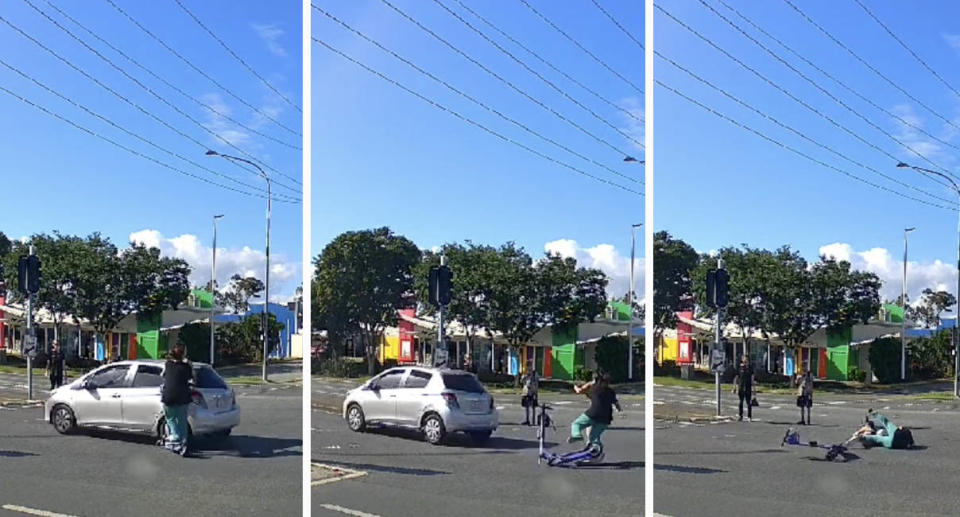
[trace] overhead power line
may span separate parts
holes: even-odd
[[[897,90],[938,118],[955,129],[960,130],[959,126],[911,94],[897,83],[888,77],[872,65],[811,18],[798,7],[788,0],[783,0],[810,24],[816,28],[828,38],[844,50],[879,77],[889,84]]]
[[[808,110],[812,112],[866,145],[874,149],[894,161],[899,161],[899,159],[887,151],[864,138],[852,130],[804,101],[738,58],[691,27],[656,3],[655,7],[677,23],[736,63]]]
[[[645,50],[643,44],[630,32],[596,0],[591,0],[595,7],[600,11],[622,32],[638,46],[641,50]]]
[[[819,72],[876,109],[884,113],[904,125],[943,145],[950,147],[960,151],[960,147],[928,132],[921,127],[879,105],[874,101],[867,97],[804,56],[781,40],[774,36],[733,7],[724,1],[719,0],[722,5],[764,35]]]
[[[252,67],[218,36],[179,0],[174,0],[180,8],[192,18],[202,29],[216,41],[233,57],[274,93],[288,104],[293,107],[299,112],[302,113],[301,107],[284,95]]]
[[[312,37],[313,41],[318,44],[369,72],[438,109],[449,114],[502,140],[525,150],[541,158],[592,179],[642,197],[643,193],[609,180],[602,178],[552,157],[491,129],[453,110],[446,107],[353,58],[317,37]]]
[[[543,109],[548,111],[558,118],[592,138],[599,143],[613,150],[621,156],[628,154],[623,151],[613,144],[601,137],[596,135],[579,124],[573,121],[534,97],[482,63],[448,41],[441,36],[386,0],[380,1],[403,17],[469,61]]]
[[[939,165],[874,122],[852,107],[788,62],[761,42],[749,34],[741,27],[725,16],[704,0],[699,0],[702,5],[768,54],[836,103],[865,122],[879,132],[883,134],[907,150],[934,166],[942,170],[947,170]]]
[[[51,94],[80,109],[128,135],[164,153],[184,161],[198,168],[237,184],[265,194],[266,191],[258,187],[243,182],[205,166],[176,152],[171,151],[136,133],[125,128],[119,124],[71,98],[57,91],[0,58],[0,65],[28,80]],[[286,198],[292,197],[284,194],[277,194]]]
[[[186,64],[195,71],[250,109],[280,127],[297,136],[301,136],[300,132],[289,127],[250,103],[209,75],[203,69],[196,65],[170,46],[164,40],[153,33],[125,11],[118,6],[113,0],[104,0],[137,27],[156,41],[168,51]]]
[[[78,124],[69,119],[46,108],[10,90],[2,85],[0,85],[0,91],[5,93],[38,110],[46,114],[70,125],[92,136],[105,141],[130,153],[141,158],[178,173],[221,188],[238,193],[253,197],[266,198],[266,196],[242,190],[215,182],[207,178],[193,174],[166,163],[127,146]],[[277,201],[282,202],[296,202],[283,199],[273,198]]]
[[[567,79],[618,111],[642,124],[644,121],[643,117],[635,115],[632,111],[617,104],[565,72],[557,67],[551,62],[545,59],[537,53],[504,31],[464,3],[462,0],[455,0],[461,7],[516,45],[530,54],[543,64],[547,66]]]
[[[65,33],[110,66],[139,87],[218,140],[250,159],[257,161],[256,158],[208,127],[198,120],[175,105],[143,83],[82,39],[41,10],[29,0],[22,0],[60,30]],[[207,149],[210,147],[191,137],[189,139],[203,149]],[[295,192],[299,192],[297,188],[278,182],[276,184]],[[282,174],[271,166],[260,163],[266,168],[278,174]],[[253,173],[248,168],[240,167],[244,170]],[[47,47],[43,46],[49,52],[56,54]],[[185,135],[181,131],[177,130],[178,134]],[[173,127],[166,124],[169,128]],[[30,38],[35,42],[37,40]]]
[[[488,36],[484,33],[475,27],[439,0],[434,0],[434,2],[501,52],[510,58],[568,100],[589,113],[596,119],[603,123],[626,139],[634,143],[642,149],[643,144],[617,126],[598,114],[593,110],[571,96],[562,89],[546,78]]]
[[[527,126],[480,101],[429,72],[346,23],[318,6],[313,5],[314,9],[353,33],[379,48],[410,67],[435,81],[468,100],[520,128],[528,133],[548,142],[565,151],[623,178],[636,183],[637,180],[621,173],[604,164],[575,151],[564,145],[531,129]]]
[[[804,133],[780,121],[774,117],[751,105],[697,74],[654,49],[654,54],[690,76],[694,79],[720,93],[740,105],[809,142],[833,154],[846,161],[876,174],[892,182],[919,192],[936,199],[950,203],[954,200],[941,197],[899,180],[877,169],[852,158],[831,147],[811,138]]]
[[[653,79],[657,85],[675,94],[689,102],[740,128],[753,134],[767,141],[817,164],[875,188],[917,202],[936,208],[957,211],[956,207],[939,205],[923,199],[917,198],[894,189],[870,181],[818,159],[806,153],[781,142],[763,133],[732,118],[664,83],[658,79]]]
[[[284,146],[299,151],[303,149],[298,145],[291,144],[260,131],[233,118],[212,106],[193,96],[155,72],[132,57],[119,48],[104,39],[95,32],[88,28],[49,0],[45,0],[46,4],[98,41],[104,44],[139,68],[167,86],[214,114],[250,132]],[[300,182],[293,178],[289,178],[295,181]]]
[[[562,35],[595,61],[626,83],[632,87],[642,95],[644,93],[642,89],[617,71],[603,60],[584,46],[577,40],[561,29],[548,18],[533,7],[525,0],[518,0],[524,5],[546,23],[556,31]]]

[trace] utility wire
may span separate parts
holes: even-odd
[[[878,189],[894,194],[898,196],[936,208],[957,211],[957,207],[945,206],[930,202],[926,200],[914,197],[894,189],[874,183],[847,171],[822,161],[804,152],[778,141],[763,133],[733,119],[702,103],[655,78],[655,83],[693,104],[740,128],[756,135],[765,140],[817,164]]]
[[[121,8],[112,0],[104,0],[136,26],[156,41],[167,50],[186,64],[195,71],[210,81],[219,88],[227,93],[256,113],[280,127],[297,136],[301,136],[298,131],[287,126],[277,120],[268,114],[257,108],[223,85],[181,54],[171,47],[162,39],[149,30],[138,21]]]
[[[253,161],[258,161],[254,157],[202,123],[154,91],[149,87],[128,73],[122,68],[73,33],[36,6],[29,0],[22,0],[28,5],[54,25],[60,30],[68,35],[125,77],[188,120],[212,136]],[[208,146],[191,137],[190,140],[205,150]],[[277,182],[281,186],[295,192],[300,192],[296,188]],[[266,164],[260,164],[268,169],[278,173],[280,172]],[[254,174],[250,169],[237,165],[242,169]],[[180,135],[185,134],[177,130]],[[44,46],[50,52],[49,48]]]
[[[440,0],[434,0],[434,2],[458,20],[499,50],[502,53],[506,55],[529,72],[534,75],[568,100],[589,113],[596,119],[603,123],[626,139],[643,148],[643,144],[632,136],[628,134],[568,94],[562,89],[546,78],[488,36],[468,22],[457,13],[451,9]]]
[[[525,0],[518,0],[551,27],[558,32],[575,45],[581,50],[602,66],[639,92],[641,96],[644,94],[643,90],[638,86],[618,72],[612,67],[585,47],[577,40],[565,32],[544,15],[538,11]]]
[[[822,33],[882,79],[913,101],[941,120],[955,129],[960,130],[960,126],[957,126],[954,122],[943,116],[938,112],[912,95],[899,85],[857,54],[849,47],[835,37],[829,32],[806,14],[798,7],[789,0],[783,0],[802,17]]]
[[[900,161],[897,157],[873,143],[868,141],[858,134],[812,106],[762,74],[739,59],[677,18],[657,4],[653,4],[656,8],[665,14],[687,30],[701,39],[733,61],[802,106],[826,120],[836,127],[842,130],[856,139],[891,159],[891,161]]]
[[[539,61],[575,84],[585,90],[611,107],[634,119],[642,124],[645,119],[641,116],[637,116],[633,112],[618,105],[604,96],[558,68],[554,64],[540,56],[540,55],[498,27],[464,3],[462,0],[455,0],[461,7],[467,11],[510,41],[524,50],[533,56]]]
[[[771,34],[723,0],[720,0],[721,5],[731,11],[762,34],[774,41],[802,61],[876,109],[882,112],[908,127],[919,132],[925,136],[934,140],[941,144],[955,149],[960,151],[960,147],[944,140],[928,132],[921,127],[907,120],[883,107],[851,87],[816,64],[782,41]]]
[[[160,146],[148,139],[121,126],[113,121],[57,91],[0,58],[0,65],[10,70],[33,83],[53,95],[97,118],[115,128],[147,144],[164,153],[184,161],[198,168],[237,184],[266,194],[264,189],[243,182],[205,166],[189,158]],[[277,194],[284,197],[291,197],[284,194]]]
[[[483,70],[539,106],[592,138],[599,143],[613,150],[621,156],[629,154],[624,152],[614,145],[601,137],[598,136],[548,106],[541,101],[533,97],[525,91],[495,72],[454,45],[400,9],[395,6],[387,0],[380,0],[386,5],[406,19],[417,26],[424,31]]]
[[[0,84],[0,91],[8,94],[26,104],[32,107],[64,122],[90,135],[105,141],[134,155],[181,174],[227,190],[253,197],[266,198],[266,195],[256,194],[241,190],[215,182],[207,178],[193,174],[151,157],[80,125],[56,113],[51,111],[8,89]],[[283,202],[291,202],[284,199],[275,199],[276,201]]]
[[[638,46],[641,50],[645,50],[643,44],[635,37],[624,27],[620,23],[617,19],[610,14],[597,0],[591,0],[595,7],[599,10],[622,32]]]
[[[782,122],[770,115],[738,98],[729,92],[698,75],[692,71],[656,50],[654,50],[655,55],[687,74],[699,82],[711,88],[758,115],[791,132],[809,142],[831,153],[848,162],[870,171],[892,182],[919,192],[936,199],[947,202],[952,202],[953,200],[941,197],[901,181],[859,161],[853,159],[831,147],[811,138],[804,133]]]
[[[170,82],[123,51],[104,39],[54,4],[49,0],[45,0],[46,4],[98,41],[104,44],[123,57],[164,84],[200,106],[246,130],[277,143],[298,151],[303,150],[300,146],[291,144],[264,133],[237,120],[196,98]],[[289,178],[298,182],[295,178]]]
[[[479,123],[426,97],[378,71],[364,64],[316,37],[312,37],[313,41],[349,61],[438,109],[447,113],[504,141],[512,144],[553,163],[564,167],[577,173],[598,181],[642,197],[643,193],[595,175],[556,159],[486,127]]]
[[[244,60],[229,46],[219,37],[179,0],[174,0],[181,9],[186,13],[205,31],[216,41],[233,57],[265,85],[279,97],[302,114],[302,109],[294,102],[284,95]]]
[[[749,34],[741,27],[725,16],[704,0],[699,0],[701,4],[753,43],[762,49],[769,55],[788,68],[832,100],[857,117],[907,150],[934,166],[945,171],[946,169],[936,163],[881,127],[837,97],[770,49],[761,42]]]
[[[427,71],[356,29],[352,27],[332,14],[313,4],[313,8],[365,40],[424,75],[430,78],[468,100],[507,121],[512,123],[528,133],[548,142],[565,151],[623,178],[636,183],[637,180],[629,176],[622,174],[606,165],[581,154],[548,137],[542,135],[523,124],[478,100]]]

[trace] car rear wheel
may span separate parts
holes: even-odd
[[[348,427],[355,432],[362,432],[365,428],[365,420],[364,413],[358,404],[353,404],[348,408],[347,415]]]
[[[486,431],[472,431],[468,433],[472,441],[477,444],[484,444],[489,441],[493,431],[488,430]]]
[[[436,414],[430,414],[425,418],[422,426],[422,430],[425,440],[432,445],[437,445],[442,443],[445,437],[446,433],[444,424],[440,416]]]
[[[51,417],[54,428],[61,434],[69,434],[75,431],[77,429],[75,416],[71,409],[65,405],[58,405],[53,409]]]

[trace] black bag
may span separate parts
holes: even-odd
[[[913,447],[914,443],[911,430],[905,428],[900,428],[895,431],[891,446],[894,449],[908,449]]]
[[[751,400],[750,405],[753,407],[759,407],[759,404],[756,397],[754,395]]]

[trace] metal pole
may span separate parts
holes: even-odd
[[[30,336],[33,344],[33,349],[27,355],[27,374],[28,396],[28,400],[33,400],[33,365],[32,356],[36,349],[36,345],[33,339],[34,332],[33,327],[33,314],[32,301],[33,295],[29,288],[30,283],[29,274],[29,266],[26,269],[27,301],[27,336]],[[29,247],[29,254],[31,257],[34,253],[34,248],[32,244]]]
[[[629,319],[627,340],[628,346],[628,380],[632,381],[633,377],[633,320],[634,316],[633,311],[634,277],[635,245],[635,231],[636,225],[631,226],[631,246],[630,269],[630,282],[628,295],[629,311]]]
[[[444,339],[444,304],[438,303],[439,307],[438,316],[438,333],[437,344],[432,355],[433,366],[436,366],[438,351],[443,347]],[[441,255],[440,260],[440,266],[445,266],[446,262],[445,256]],[[438,291],[437,296],[439,302],[439,293]]]
[[[906,377],[906,344],[905,331],[906,309],[907,275],[908,245],[908,234],[913,228],[904,229],[904,245],[903,276],[901,303],[903,311],[901,326],[901,381],[905,381]]]
[[[722,395],[720,373],[719,368],[715,373],[716,397],[716,415],[719,417],[722,413],[721,402],[722,404]],[[715,340],[715,346],[719,348],[721,345],[722,307],[717,307],[716,317]],[[722,269],[722,259],[718,257],[717,264],[717,268],[718,270]]]
[[[960,334],[957,334],[960,330],[957,326],[960,322],[960,218],[958,218],[958,257],[957,268],[958,272],[957,283],[957,307],[954,331],[953,335],[954,341],[954,361],[955,365],[954,376],[954,393],[955,397],[960,398],[960,385],[958,385],[958,378],[960,378]],[[958,196],[958,201],[960,201],[960,190],[954,182],[953,184]]]
[[[269,300],[270,270],[270,239],[271,205],[271,183],[269,177],[260,169],[267,184],[268,193],[267,202],[266,246],[265,291],[264,320],[263,331],[263,351],[262,380],[267,383],[268,377],[267,368],[268,352]]]
[[[217,227],[216,225],[218,218],[223,216],[213,216],[213,239],[211,279],[211,291],[210,328],[210,352],[209,357],[210,365],[213,366],[215,362],[215,311],[216,299],[215,278],[216,258],[217,236]]]

